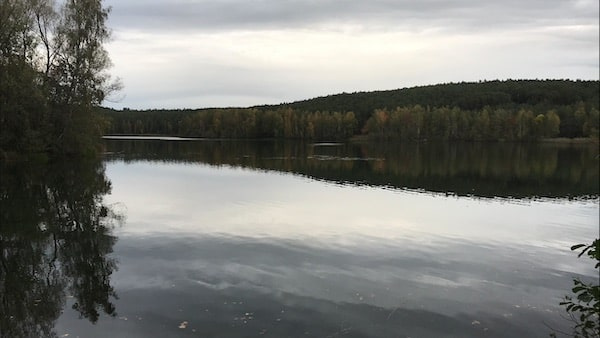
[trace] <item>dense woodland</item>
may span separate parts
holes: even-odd
[[[599,97],[600,87],[597,81],[544,80],[509,80],[474,83],[457,83],[384,91],[341,94],[279,105],[236,108],[188,110],[152,110],[138,111],[126,109],[119,111],[103,108],[102,113],[110,125],[105,133],[113,135],[147,135],[151,134],[214,138],[284,138],[330,140],[340,140],[362,134],[375,138],[414,140],[513,140],[523,141],[555,137],[598,137],[599,123]]]
[[[94,110],[119,83],[111,81],[106,69],[111,65],[103,44],[110,36],[105,24],[110,11],[102,6],[102,0],[73,0],[61,1],[59,7],[53,0],[1,0],[0,8],[0,159],[24,154],[39,153],[55,156],[94,154],[99,148],[103,124]]]
[[[343,139],[351,137],[357,129],[357,121],[353,112],[307,112],[286,108],[262,110],[254,108],[236,108],[234,109],[218,109],[170,111],[128,111],[118,112],[104,110],[104,115],[109,122],[108,134],[126,134],[130,135],[147,134],[156,134],[214,138],[286,138],[309,139]]]

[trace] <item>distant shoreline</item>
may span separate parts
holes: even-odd
[[[551,143],[572,144],[600,144],[600,140],[597,138],[589,138],[591,137],[586,138],[582,137],[574,138],[568,138],[561,137],[557,138],[548,138],[540,139],[539,142],[546,143]]]
[[[170,135],[148,134],[139,134],[137,135],[105,135],[101,138],[108,140],[151,140],[174,141],[217,141],[228,140],[251,141],[277,140],[280,141],[289,141],[300,140],[291,138],[287,139],[277,138],[268,139],[262,138],[217,138],[195,137],[185,137]],[[508,140],[478,141],[474,140],[466,141],[460,140],[455,142],[479,143],[477,142],[508,143],[542,143],[565,144],[590,145],[595,144],[600,144],[599,138],[584,138],[586,137],[570,138],[560,137],[558,138],[545,138],[537,140],[522,141]],[[404,140],[392,138],[384,140],[370,137],[367,135],[355,135],[344,141],[354,143],[377,141],[386,141],[408,143],[438,142],[441,140]]]

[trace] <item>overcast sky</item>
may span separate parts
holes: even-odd
[[[112,40],[107,47],[114,65],[110,73],[122,79],[125,88],[104,105],[118,108],[188,108],[246,106],[286,102],[343,92],[382,90],[448,82],[500,79],[546,78],[599,79],[599,0],[459,0],[451,1],[429,0],[106,0],[112,11],[108,24],[113,31]]]

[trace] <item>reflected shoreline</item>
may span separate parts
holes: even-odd
[[[201,163],[218,166],[225,165],[252,169],[280,171],[340,184],[362,185],[463,196],[518,199],[594,199],[599,197],[598,161],[595,147],[575,145],[504,143],[438,143],[410,144],[373,142],[357,144],[336,144],[332,146],[298,142],[254,141],[168,141],[140,139],[106,139],[107,152],[105,156],[107,161],[150,161],[184,163]]]

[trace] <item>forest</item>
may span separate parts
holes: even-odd
[[[102,107],[100,111],[108,126],[106,135],[171,135],[210,138],[262,138],[328,140],[343,140],[356,135],[364,135],[370,138],[410,140],[452,140],[483,141],[502,140],[527,141],[557,137],[598,137],[599,123],[599,97],[600,87],[597,81],[546,80],[508,80],[471,83],[453,83],[385,91],[347,93],[277,105],[242,108],[221,108],[190,110],[133,110],[125,108],[122,112]]]

